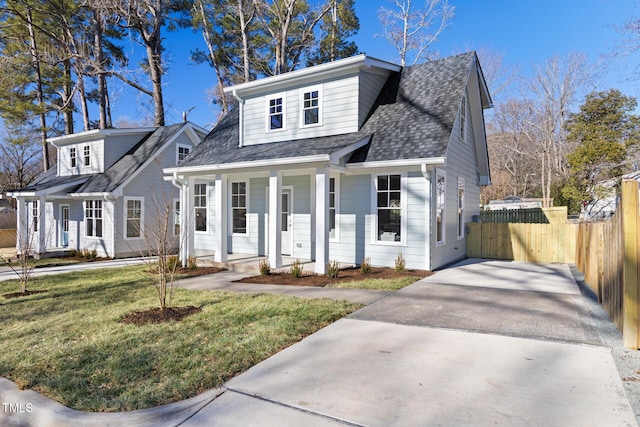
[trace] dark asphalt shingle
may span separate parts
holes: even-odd
[[[392,74],[388,79],[363,126],[358,132],[349,134],[238,147],[238,108],[233,109],[180,166],[185,167],[253,161],[324,154],[328,154],[372,135],[370,143],[355,151],[349,159],[349,163],[436,157],[444,157],[470,70],[476,59],[475,53],[471,52],[405,68],[400,72]]]

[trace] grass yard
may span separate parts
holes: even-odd
[[[326,287],[335,288],[367,289],[372,290],[386,290],[393,291],[401,289],[420,279],[414,276],[402,276],[404,277],[390,278],[377,278],[349,281],[342,281],[328,284]]]
[[[29,296],[9,299],[0,297],[0,337],[4,351],[0,353],[0,375],[15,382],[21,387],[36,390],[74,409],[90,411],[120,411],[147,408],[187,398],[221,385],[227,380],[304,337],[361,307],[351,303],[260,294],[254,295],[176,289],[174,306],[200,306],[202,311],[177,322],[137,326],[120,323],[120,319],[131,312],[157,306],[155,292],[142,265],[115,269],[105,269],[36,278],[31,279],[29,289],[49,291]],[[17,281],[0,282],[0,294],[15,292],[19,286]]]

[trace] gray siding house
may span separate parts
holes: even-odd
[[[71,249],[82,250],[95,250],[101,257],[121,257],[145,254],[145,227],[150,227],[159,218],[158,211],[166,199],[171,205],[173,222],[179,216],[178,189],[170,182],[163,181],[162,169],[176,165],[195,149],[207,132],[191,123],[184,123],[163,127],[95,130],[48,139],[57,150],[57,165],[42,174],[29,186],[8,193],[17,199],[18,211],[18,228],[17,251],[22,254],[27,248],[34,254]]]
[[[492,103],[476,54],[468,53],[405,68],[363,55],[225,88],[225,93],[233,95],[238,104],[181,164],[165,169],[166,178],[180,186],[180,204],[186,208],[181,218],[181,260],[206,254],[223,263],[230,254],[266,255],[272,267],[281,267],[283,256],[314,260],[316,273],[324,273],[330,261],[359,265],[367,257],[374,266],[392,266],[401,251],[409,269],[435,269],[465,256],[465,224],[479,212],[481,186],[491,184],[483,113]]]

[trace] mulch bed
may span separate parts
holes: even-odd
[[[183,307],[174,307],[162,309],[157,307],[131,313],[121,318],[119,322],[126,324],[132,324],[138,326],[149,324],[156,324],[174,321],[180,321],[188,316],[201,312],[201,307],[189,306],[185,306]]]
[[[213,267],[199,267],[195,269],[183,268],[177,268],[175,274],[184,275],[188,277],[193,277],[217,273],[226,270],[225,268]]]
[[[3,294],[3,297],[7,299],[26,296],[36,294],[48,292],[48,290],[35,290],[33,291],[29,290],[24,291],[26,292],[18,292]]]
[[[393,269],[372,267],[370,272],[366,274],[361,273],[359,268],[354,267],[341,270],[337,278],[330,278],[325,275],[306,274],[299,278],[292,277],[290,273],[286,272],[273,273],[265,276],[259,275],[236,280],[235,282],[240,283],[268,284],[302,286],[323,287],[333,283],[372,279],[385,279],[411,276],[409,277],[423,278],[432,274],[432,272],[423,270],[406,270],[403,272],[397,272]]]

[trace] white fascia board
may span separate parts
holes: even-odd
[[[192,174],[206,173],[227,172],[231,170],[242,170],[260,168],[273,168],[285,166],[294,166],[298,167],[301,164],[319,163],[326,162],[331,162],[331,156],[326,154],[319,155],[271,159],[232,163],[216,164],[197,166],[185,167],[167,168],[163,170],[163,174],[194,175]]]
[[[75,198],[98,198],[96,197],[102,198],[114,195],[113,193],[107,192],[91,192],[89,193],[74,193],[70,194],[70,197]]]
[[[114,129],[99,129],[86,131],[47,139],[47,141],[56,147],[77,143],[86,142],[90,142],[102,139],[108,136],[119,135],[126,135],[139,134],[143,135],[156,130],[158,127],[148,127],[146,128],[136,128]]]
[[[346,166],[347,170],[352,171],[363,169],[373,169],[388,168],[410,166],[418,166],[425,165],[433,167],[440,166],[446,166],[446,157],[433,157],[435,158],[411,159],[404,159],[380,161],[364,162],[347,164]]]
[[[330,159],[333,164],[338,164],[341,158],[346,155],[351,153],[361,147],[367,144],[371,139],[373,135],[369,135],[359,141],[330,154]]]
[[[363,68],[378,68],[390,71],[398,71],[402,68],[397,65],[361,54],[348,58],[302,69],[293,71],[270,77],[227,87],[222,90],[226,94],[233,94],[237,97],[243,97],[265,92],[270,92],[279,90],[290,87],[294,85],[304,84],[324,79],[357,72]]]
[[[7,195],[14,197],[34,197],[44,195],[46,196],[51,193],[56,193],[73,186],[84,183],[88,178],[84,176],[84,178],[60,184],[40,190],[32,191],[24,192],[26,191],[16,190],[11,192],[7,192]]]

